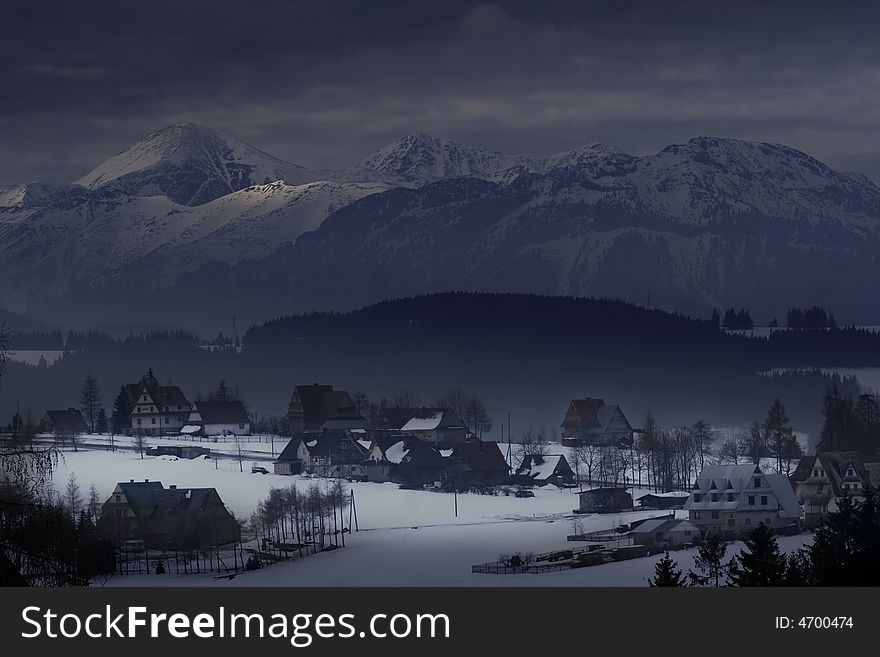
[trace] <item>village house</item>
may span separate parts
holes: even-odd
[[[386,457],[390,463],[389,480],[407,488],[420,488],[426,486],[442,486],[447,476],[450,456],[452,450],[440,450],[432,443],[411,438],[405,441],[396,443],[387,450]]]
[[[79,435],[88,431],[88,427],[80,410],[72,408],[64,410],[47,410],[40,422],[39,429],[40,433],[49,433],[59,436],[64,436]]]
[[[696,480],[685,506],[689,513],[689,520],[707,534],[715,533],[730,539],[747,535],[761,522],[775,530],[787,529],[798,524],[801,518],[801,509],[787,476],[783,474],[764,474],[757,464],[737,465],[706,465]]]
[[[688,520],[666,517],[661,518],[653,518],[640,522],[633,527],[629,533],[633,540],[634,544],[667,550],[673,550],[698,543],[701,539],[701,532],[699,528]]]
[[[276,474],[298,474],[303,472],[325,477],[339,477],[349,479],[364,479],[366,475],[364,467],[368,452],[368,443],[359,437],[358,433],[340,430],[296,434],[290,440],[275,462],[274,470]]]
[[[584,399],[572,399],[567,410],[562,425],[562,444],[571,446],[582,445],[602,445],[632,447],[634,439],[634,430],[618,405],[606,405],[603,399],[586,398]]]
[[[225,401],[198,401],[193,404],[185,425],[180,429],[182,434],[204,436],[251,435],[250,422],[244,404],[239,400],[229,400]]]
[[[423,408],[413,409],[409,419],[399,428],[402,435],[415,437],[421,440],[432,442],[443,446],[463,443],[468,439],[469,431],[462,419],[449,409],[439,408]]]
[[[98,523],[98,532],[118,546],[128,540],[141,539],[148,548],[174,549],[206,547],[227,544],[240,539],[240,526],[224,505],[215,488],[178,488],[174,485],[167,488],[157,481],[130,482],[117,484],[108,500],[102,506],[102,515]]]
[[[392,471],[397,464],[399,464],[408,451],[408,444],[418,439],[403,436],[393,435],[373,435],[365,462],[365,473],[367,481],[379,483],[392,481]]]
[[[444,481],[449,485],[459,488],[479,488],[495,486],[507,483],[510,475],[510,468],[496,441],[469,440],[455,445],[450,452],[446,450],[440,450],[441,455],[447,458]],[[448,452],[449,456],[445,456],[444,452]]]
[[[524,456],[521,463],[514,473],[513,482],[517,484],[542,486],[547,484],[551,484],[561,487],[575,485],[575,476],[564,455],[555,455],[530,455]]]
[[[641,496],[636,500],[641,508],[650,509],[670,509],[683,508],[690,495],[688,492],[678,491],[672,491],[663,493],[651,493]]]
[[[578,513],[617,513],[632,510],[633,506],[633,498],[625,487],[598,487],[579,492],[579,508],[574,511]]]
[[[200,446],[176,445],[161,445],[147,448],[146,453],[151,456],[172,456],[190,460],[202,456],[210,456],[211,450]]]
[[[367,421],[358,410],[347,391],[335,391],[332,385],[323,385],[316,383],[309,386],[296,386],[290,402],[286,419],[292,433],[320,432],[326,430],[353,429],[364,429],[367,425]]]
[[[131,430],[136,434],[157,435],[178,434],[187,423],[191,410],[191,405],[179,387],[172,385],[167,386],[140,384],[129,384],[125,389],[131,396],[132,385],[139,385],[132,407],[131,420]]]
[[[857,452],[821,452],[815,455],[802,457],[791,477],[797,499],[803,506],[805,524],[810,527],[815,527],[827,513],[837,511],[840,497],[847,496],[855,500],[863,500],[865,489],[880,482],[872,482],[871,473]]]

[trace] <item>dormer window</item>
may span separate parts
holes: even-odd
[[[761,486],[761,482],[760,477],[755,477],[754,479],[753,486],[757,488]]]

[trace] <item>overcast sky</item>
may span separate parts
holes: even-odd
[[[148,2],[3,0],[0,49],[0,184],[34,180],[71,181],[161,126],[184,119],[220,129],[281,158],[309,166],[345,166],[407,133],[423,132],[508,152],[552,152],[598,140],[640,155],[703,134],[779,142],[807,151],[839,169],[861,171],[880,181],[880,41],[877,37],[880,3],[741,0],[736,2],[604,0],[475,3],[455,0],[364,1],[360,0],[251,0],[244,2],[153,0]]]

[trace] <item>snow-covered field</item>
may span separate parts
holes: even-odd
[[[349,536],[344,550],[320,554],[242,574],[231,580],[216,580],[210,575],[115,576],[107,585],[115,586],[181,585],[186,586],[342,586],[644,586],[651,575],[658,556],[553,573],[510,575],[471,574],[472,565],[496,560],[500,553],[551,551],[580,545],[565,540],[574,530],[574,513],[578,498],[572,491],[549,487],[536,489],[534,498],[464,494],[457,495],[458,515],[453,494],[400,490],[395,484],[347,483],[355,495],[359,531]],[[62,491],[72,471],[84,492],[93,481],[102,498],[108,497],[116,482],[148,479],[182,487],[215,487],[230,510],[239,518],[247,518],[272,487],[295,485],[302,488],[325,481],[316,478],[250,474],[249,462],[241,473],[237,460],[200,458],[192,461],[170,457],[141,457],[134,451],[65,451],[55,474],[55,488]],[[658,511],[636,511],[622,514],[579,516],[578,532],[605,529],[641,518],[664,514]],[[809,535],[780,538],[783,549],[792,549],[802,545]],[[674,553],[683,568],[692,567],[693,550]],[[731,545],[730,554],[740,547]]]

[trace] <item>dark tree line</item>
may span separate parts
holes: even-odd
[[[823,425],[821,430],[818,451],[857,451],[865,453],[873,452],[880,443],[880,396],[875,393],[862,393],[855,397],[845,394],[835,382],[824,394],[822,404]]]
[[[816,306],[808,308],[791,308],[787,311],[786,322],[787,327],[793,329],[816,329],[837,328],[837,323],[833,315],[822,308]]]

